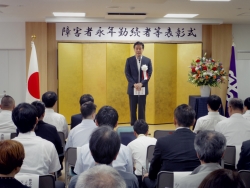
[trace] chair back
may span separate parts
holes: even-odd
[[[64,150],[65,144],[65,136],[63,132],[58,132],[59,137],[60,137],[63,148]]]
[[[176,131],[172,130],[156,130],[154,133],[154,138],[158,139],[159,138],[164,137],[168,135],[172,134]]]
[[[12,139],[16,137],[17,137],[17,133],[11,133],[10,138]]]
[[[146,162],[146,170],[149,171],[150,164],[153,158],[154,148],[155,150],[155,145],[150,145],[147,147]]]
[[[250,171],[248,170],[241,170],[240,172],[239,170],[239,174],[244,183],[246,187],[246,188],[250,188]]]
[[[43,176],[39,176],[39,188],[55,188],[55,179],[53,175],[41,175]]]
[[[174,186],[174,173],[172,172],[164,171],[160,171],[158,174],[157,179],[157,183],[156,188],[173,188]]]
[[[236,151],[236,147],[234,146],[226,146],[226,149],[224,155],[222,159],[222,163],[221,165],[224,169],[224,165],[229,166],[231,166],[230,170],[231,169],[233,169],[231,168],[235,169]]]
[[[133,126],[119,126],[116,131],[117,131],[118,135],[120,136],[121,142],[123,145],[127,145],[136,138],[134,134],[134,131]]]
[[[66,150],[65,155],[65,182],[66,186],[68,185],[70,177],[73,176],[70,172],[72,172],[69,170],[71,170],[70,168],[75,166],[75,165],[77,158],[77,148],[71,147],[70,147]]]

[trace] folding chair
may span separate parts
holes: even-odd
[[[118,135],[120,136],[121,142],[123,145],[127,145],[136,138],[134,134],[134,131],[133,126],[120,126],[122,127],[118,127],[117,130]]]
[[[241,170],[240,172],[239,170],[239,174],[241,178],[245,184],[246,188],[250,188],[250,171],[248,170]]]
[[[65,136],[63,132],[58,132],[59,137],[60,137],[63,149],[63,153],[58,155],[60,156],[59,157],[65,156],[64,155],[65,141]]]
[[[154,148],[155,150],[155,145],[149,145],[147,149],[146,160],[146,167],[147,173],[149,170],[150,164],[153,158]]]
[[[236,147],[234,146],[226,146],[226,149],[223,157],[221,161],[221,165],[223,168],[232,169],[230,170],[235,170],[235,166],[236,152]]]
[[[66,150],[65,155],[65,180],[66,188],[68,184],[71,177],[75,175],[75,173],[74,175],[71,169],[71,167],[74,167],[77,159],[77,148],[71,147],[70,147]]]
[[[159,138],[164,137],[168,135],[172,134],[176,131],[172,130],[156,130],[154,133],[154,138],[158,139]]]
[[[162,171],[158,173],[157,178],[157,183],[156,188],[173,188],[174,186],[174,174],[175,173],[166,171]]]
[[[39,188],[55,188],[55,179],[53,175],[42,175],[44,176],[39,176]]]

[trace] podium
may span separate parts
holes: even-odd
[[[196,114],[195,119],[197,120],[199,118],[208,114],[207,105],[207,101],[208,97],[204,97],[192,95],[193,96],[189,96],[189,105],[194,109]],[[223,117],[224,115],[223,105],[221,103],[221,106],[219,110],[219,112]],[[194,129],[196,122],[195,123],[193,127],[193,129]]]

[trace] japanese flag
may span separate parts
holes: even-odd
[[[40,100],[40,92],[39,77],[38,64],[36,50],[34,42],[32,40],[31,45],[31,53],[29,66],[28,75],[27,84],[26,97],[26,101],[27,103],[31,103],[36,100]]]

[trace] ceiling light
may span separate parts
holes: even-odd
[[[54,17],[55,16],[59,16],[58,17],[60,16],[61,17],[85,17],[85,13],[81,13],[67,12],[53,12]]]
[[[232,0],[189,0],[192,1],[201,1],[214,2],[227,2]]]
[[[192,18],[198,15],[199,14],[167,14],[163,17],[172,18]]]

